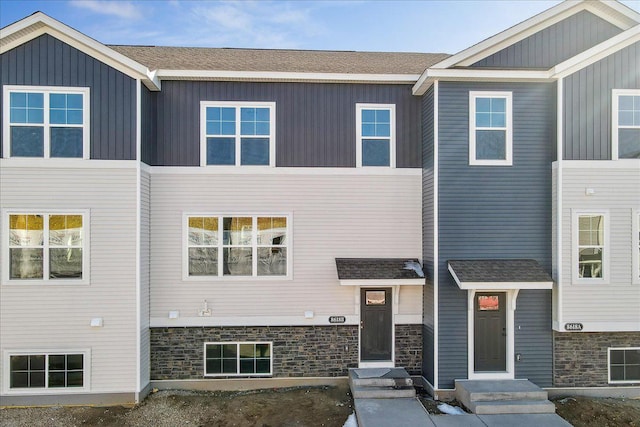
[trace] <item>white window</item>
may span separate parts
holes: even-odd
[[[281,278],[289,275],[290,263],[290,221],[287,215],[271,216],[231,216],[185,215],[186,238],[184,261],[185,278],[236,277],[274,277]]]
[[[87,368],[88,358],[88,351],[80,351],[44,352],[30,351],[28,352],[11,352],[5,353],[8,367],[8,372],[5,389],[10,392],[23,392],[47,390],[64,391],[62,390],[73,391],[86,390],[88,386]]]
[[[512,92],[485,92],[471,91],[469,101],[469,165],[512,165]]]
[[[5,249],[4,264],[9,267],[4,269],[5,281],[19,283],[83,283],[88,276],[88,245],[87,238],[88,234],[87,214],[83,212],[42,213],[24,212],[5,212]]]
[[[612,159],[640,159],[640,90],[636,89],[630,90],[613,90],[612,110],[613,114],[612,121]]]
[[[640,383],[640,347],[632,347],[628,348],[608,348],[608,361],[609,383]]]
[[[89,158],[89,88],[5,86],[3,94],[4,112],[3,152],[5,157],[56,158]]]
[[[272,342],[219,342],[217,343],[205,343],[204,347],[205,361],[205,376],[268,376],[272,375]]]
[[[395,162],[396,144],[395,137],[396,133],[395,116],[395,104],[356,104],[356,163],[357,167],[395,167]]]
[[[609,251],[608,244],[608,235],[609,231],[608,220],[608,216],[606,212],[575,212],[573,218],[573,226],[575,247],[574,260],[574,274],[575,282],[582,283],[586,283],[605,282],[609,277],[608,264]]]
[[[214,102],[202,101],[201,106],[201,165],[234,166],[275,166],[275,103],[269,102],[250,103],[246,102]]]

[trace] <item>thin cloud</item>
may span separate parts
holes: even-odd
[[[114,16],[126,19],[137,19],[142,15],[140,9],[130,1],[123,1],[107,0],[103,1],[95,0],[72,0],[68,3],[75,7],[86,9],[99,14]]]

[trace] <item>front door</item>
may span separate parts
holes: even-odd
[[[360,358],[362,362],[392,361],[392,312],[391,289],[361,289]]]
[[[506,293],[502,292],[494,292],[490,293],[476,293],[474,303],[474,364],[475,372],[502,372],[506,371],[506,342],[507,338],[506,323]]]

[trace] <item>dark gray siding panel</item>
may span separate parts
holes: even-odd
[[[141,156],[144,163],[151,165],[157,154],[157,123],[156,119],[157,115],[157,93],[149,91],[146,87],[142,86],[141,103],[142,126],[141,131]]]
[[[516,378],[528,379],[541,387],[552,387],[553,343],[551,316],[552,299],[550,290],[521,290],[518,295],[515,314],[515,355],[521,354],[520,361],[515,360],[515,372]]]
[[[427,284],[424,289],[423,296],[423,358],[422,367],[423,375],[433,386],[434,382],[434,311],[435,305],[433,280],[434,272],[434,186],[434,91],[433,85],[422,98],[422,177],[423,198],[422,221],[423,245],[423,265],[427,280]]]
[[[563,155],[565,160],[611,160],[611,143],[612,89],[640,89],[640,42],[637,42],[565,78],[563,94],[565,107],[564,114],[564,128]]]
[[[53,37],[46,34],[2,54],[0,58],[1,68],[1,85],[64,86],[90,88],[90,134],[91,142],[90,155],[91,159],[132,160],[136,155],[136,84],[135,80]]]
[[[587,11],[582,11],[574,15],[516,43],[472,65],[472,67],[507,68],[538,68],[547,69],[584,51],[621,32],[621,29]]]
[[[453,379],[467,377],[467,293],[458,288],[447,269],[446,261],[451,259],[530,258],[537,259],[546,270],[551,272],[551,164],[554,159],[555,143],[555,85],[543,83],[474,83],[440,83],[439,94],[439,305],[439,388],[453,388]],[[471,90],[513,91],[513,166],[468,166],[468,146],[469,94]],[[535,307],[523,301],[529,297],[525,292],[518,300],[518,309],[522,308],[522,319],[535,323],[550,320],[549,307]],[[520,351],[530,353],[525,343],[552,338],[537,335],[521,343]],[[546,363],[546,359],[530,363]]]
[[[249,101],[276,102],[276,165],[282,167],[355,167],[356,160],[355,149],[355,103],[383,103],[396,104],[397,140],[397,167],[421,167],[420,99],[411,95],[411,85],[323,84],[165,81],[157,99],[158,140],[157,154],[154,164],[172,166],[198,166],[200,162],[200,101]]]

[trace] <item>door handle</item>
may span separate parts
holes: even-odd
[[[360,322],[360,328],[361,330],[364,329],[364,324],[362,320]]]

